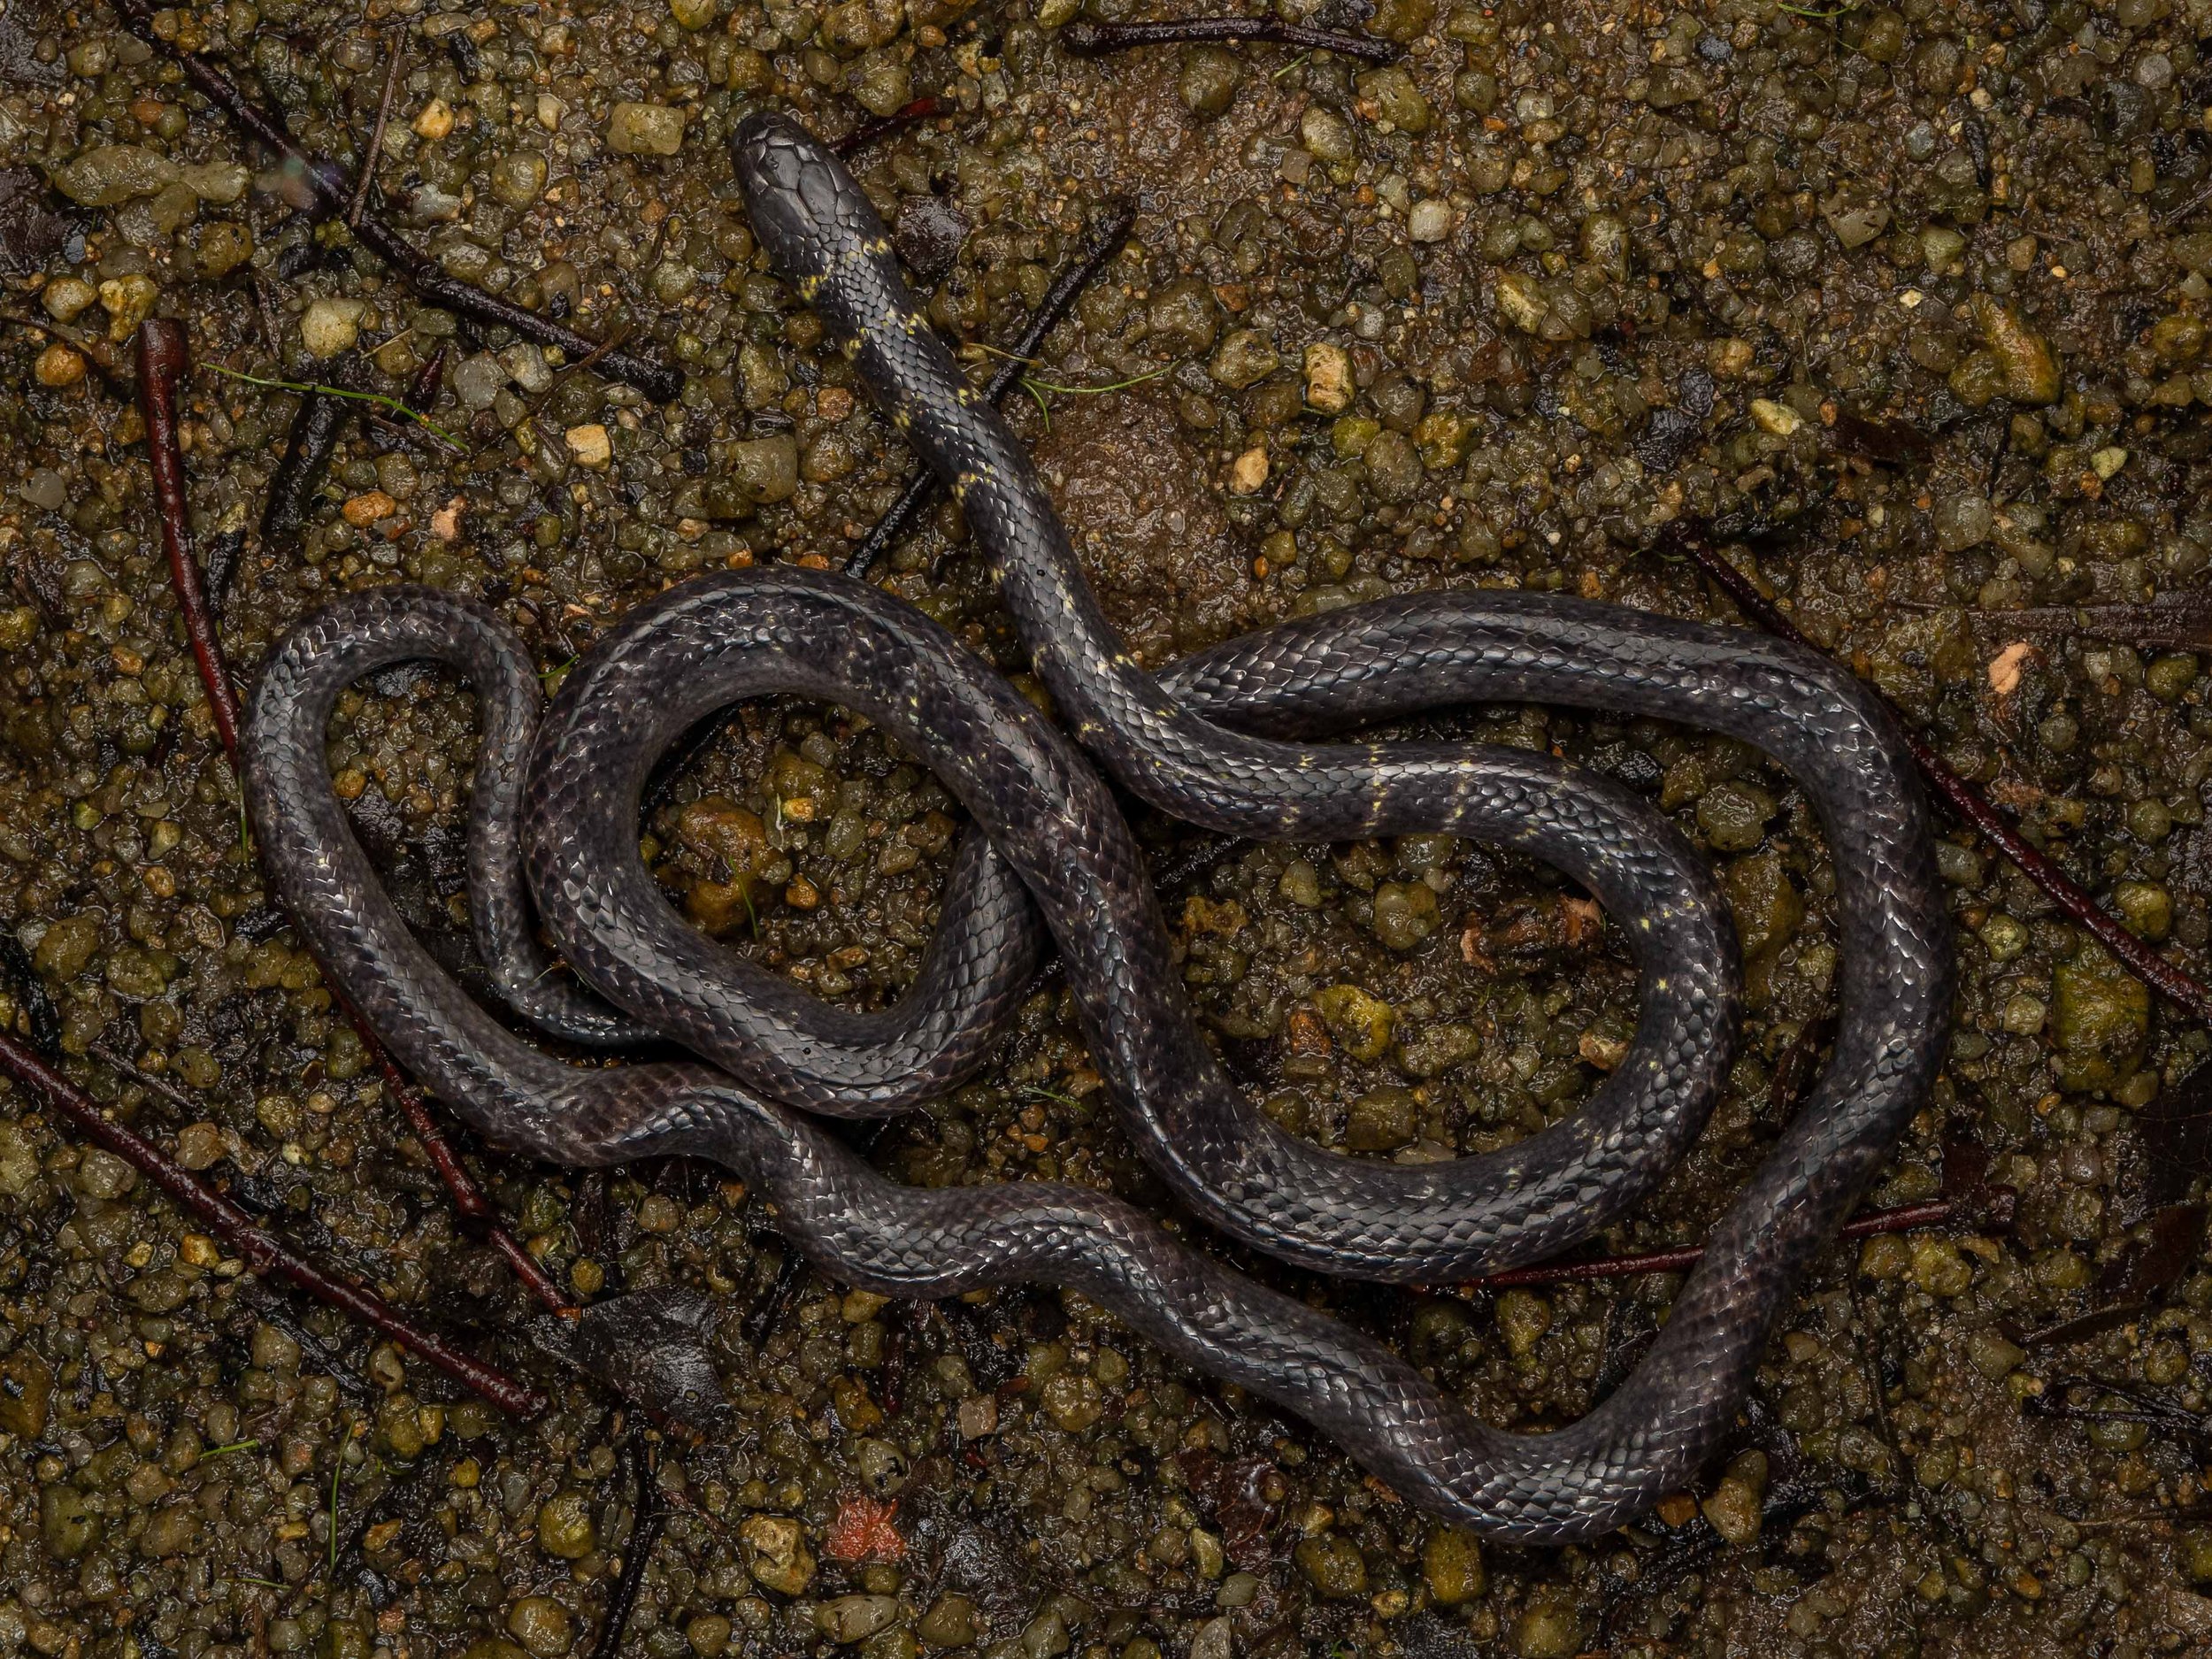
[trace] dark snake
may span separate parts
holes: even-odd
[[[850,353],[860,379],[959,501],[1070,738],[942,627],[876,588],[780,565],[691,579],[634,609],[574,666],[541,719],[534,663],[488,608],[432,590],[394,586],[344,597],[303,623],[273,654],[252,699],[247,800],[272,879],[334,979],[406,1064],[493,1142],[570,1166],[687,1152],[743,1172],[803,1254],[835,1280],[908,1298],[1029,1280],[1076,1288],[1169,1354],[1300,1414],[1409,1501],[1488,1534],[1539,1543],[1593,1537],[1688,1483],[1729,1430],[1776,1317],[1926,1095],[1941,1056],[1953,983],[1947,924],[1918,781],[1886,707],[1841,666],[1770,639],[1593,603],[1492,591],[1409,595],[1257,631],[1148,675],[1104,621],[1031,461],[915,308],[876,211],[838,162],[789,119],[757,114],[734,137],[738,179],[772,261]],[[1691,844],[1632,790],[1540,753],[1453,744],[1305,743],[1296,737],[1478,700],[1556,703],[1703,726],[1758,747],[1793,774],[1815,808],[1834,864],[1842,959],[1833,1061],[1724,1217],[1637,1371],[1594,1410],[1555,1433],[1510,1435],[1481,1424],[1399,1357],[1333,1318],[1232,1272],[1113,1196],[1074,1185],[1006,1182],[928,1191],[887,1180],[810,1115],[885,1116],[940,1094],[988,1056],[1049,939],[1125,1133],[1194,1217],[1284,1260],[1334,1275],[1400,1283],[1442,1283],[1555,1255],[1623,1214],[1682,1157],[1719,1096],[1740,999],[1735,938],[1714,877]],[[1586,884],[1619,924],[1640,967],[1640,1018],[1633,1048],[1577,1114],[1496,1153],[1418,1165],[1348,1159],[1291,1137],[1241,1097],[1194,1020],[1142,858],[1114,798],[1077,741],[1127,789],[1179,818],[1232,835],[1308,842],[1439,832],[1527,851]],[[843,1011],[716,946],[674,914],[638,856],[639,799],[654,759],[713,710],[765,694],[800,694],[856,711],[928,765],[972,818],[914,987],[887,1011]],[[333,792],[324,743],[337,694],[382,666],[426,658],[471,682],[485,710],[472,808],[472,920],[495,991],[533,1024],[586,1041],[662,1033],[709,1063],[572,1066],[517,1038],[433,962],[386,897]],[[561,978],[531,930],[533,911],[591,992]]]

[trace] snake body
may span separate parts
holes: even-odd
[[[1077,1287],[1171,1354],[1299,1412],[1410,1501],[1488,1533],[1535,1543],[1594,1536],[1687,1482],[1728,1428],[1777,1314],[1924,1098],[1939,1060],[1952,986],[1947,928],[1917,779],[1886,709],[1835,664],[1770,640],[1594,603],[1490,592],[1408,595],[1258,631],[1148,676],[1106,625],[1027,457],[919,316],[867,198],[819,143],[781,117],[753,116],[734,138],[738,177],[763,245],[853,356],[860,378],[958,499],[1071,739],[940,626],[864,583],[782,565],[689,580],[632,611],[575,665],[541,721],[531,661],[503,622],[472,601],[401,586],[347,597],[305,621],[272,655],[252,701],[247,798],[272,879],[335,981],[406,1064],[492,1141],[566,1164],[680,1151],[725,1161],[756,1183],[789,1237],[830,1276],[899,1296],[938,1296],[1022,1279]],[[1062,959],[1090,1050],[1131,1141],[1194,1216],[1279,1258],[1340,1276],[1396,1282],[1444,1281],[1555,1254],[1620,1215],[1678,1162],[1718,1098],[1740,997],[1733,933],[1699,854],[1632,792],[1537,754],[1463,746],[1311,742],[1309,735],[1471,699],[1544,701],[1702,725],[1759,746],[1794,774],[1815,807],[1834,861],[1843,948],[1838,1041],[1830,1069],[1724,1219],[1637,1371],[1585,1418],[1552,1434],[1510,1436],[1480,1424],[1391,1353],[1325,1315],[1232,1273],[1120,1201],[1085,1187],[1014,1183],[926,1192],[885,1180],[809,1116],[895,1113],[941,1093],[988,1055],[1047,940]],[[1344,1159],[1286,1134],[1240,1097],[1193,1021],[1138,848],[1086,750],[1129,790],[1181,818],[1233,834],[1309,841],[1440,831],[1528,850],[1586,884],[1619,923],[1640,965],[1640,1019],[1632,1050],[1576,1116],[1490,1156],[1412,1166]],[[638,803],[651,765],[695,720],[735,700],[776,692],[816,696],[864,714],[931,768],[972,818],[915,987],[887,1012],[840,1011],[718,949],[673,916],[637,856]],[[535,1025],[588,1041],[657,1032],[704,1061],[578,1070],[524,1042],[460,990],[408,932],[353,839],[324,762],[325,727],[340,690],[383,665],[438,660],[467,678],[487,710],[471,810],[472,919],[495,990]],[[528,928],[531,902],[568,962],[618,1013],[555,976]]]

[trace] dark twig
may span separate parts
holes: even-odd
[[[635,1513],[631,1534],[623,1552],[623,1567],[610,1597],[601,1632],[592,1651],[592,1659],[617,1659],[643,1581],[649,1561],[664,1530],[668,1518],[657,1477],[657,1460],[641,1432],[634,1438],[629,1451],[635,1488]]]
[[[173,580],[219,736],[234,771],[240,767],[238,707],[191,551],[186,493],[174,419],[177,384],[188,362],[180,323],[154,319],[142,326],[138,339],[139,385],[156,487],[157,507]],[[431,1115],[421,1094],[399,1070],[368,1023],[342,995],[337,998],[464,1217],[476,1225],[541,1304],[556,1313],[570,1312],[573,1304],[541,1266],[510,1233]]]
[[[208,698],[210,711],[225,751],[236,760],[241,721],[238,699],[223,662],[191,544],[188,500],[176,422],[175,399],[179,382],[189,365],[184,325],[172,319],[155,318],[142,324],[136,339],[137,394],[145,428],[160,529],[173,585],[179,596],[189,642]]]
[[[1931,746],[1901,721],[1906,743],[1933,793],[2012,862],[2070,918],[2088,931],[2135,976],[2153,986],[2199,1020],[2212,1024],[2212,989],[2139,940],[2045,855],[2028,842],[2009,819],[1951,769]],[[1813,649],[1803,634],[1749,578],[1698,535],[1684,534],[1679,541],[1703,571],[1759,626],[1782,639]]]
[[[1456,1291],[1468,1292],[1684,1271],[1703,1259],[1705,1247],[1699,1245],[1647,1254],[1601,1258],[1591,1261],[1540,1263],[1486,1275],[1451,1286]],[[1839,1237],[1855,1239],[1941,1225],[1960,1215],[1961,1206],[1952,1200],[1932,1200],[1924,1202],[1867,1213],[1843,1225]]]
[[[1165,21],[1118,24],[1073,21],[1059,31],[1059,40],[1078,55],[1093,56],[1148,46],[1248,41],[1286,45],[1307,50],[1325,50],[1377,65],[1393,62],[1402,55],[1402,48],[1388,41],[1280,21],[1235,17],[1217,17]]]
[[[280,157],[287,165],[287,182],[297,194],[296,204],[319,218],[341,217],[349,208],[350,181],[342,167],[299,146],[280,120],[251,102],[231,79],[212,63],[162,38],[153,27],[155,10],[150,0],[116,0],[119,13],[134,33],[179,64],[189,83],[251,138]],[[488,327],[503,327],[541,346],[557,347],[572,357],[592,354],[596,342],[559,323],[451,277],[375,214],[364,212],[353,232],[361,243],[394,269],[424,299]],[[611,351],[600,362],[608,375],[634,387],[656,402],[667,402],[680,394],[685,376],[678,369],[624,351]]]
[[[271,476],[260,528],[264,545],[272,549],[293,545],[305,529],[336,446],[361,408],[356,401],[318,390],[302,392],[280,461]],[[337,365],[330,378],[340,386],[351,390],[357,375],[350,363]]]
[[[36,1094],[84,1138],[131,1165],[180,1207],[196,1217],[257,1275],[278,1277],[369,1325],[503,1409],[521,1416],[534,1416],[545,1408],[542,1394],[413,1325],[383,1300],[363,1287],[334,1277],[294,1253],[231,1200],[202,1183],[148,1141],[103,1115],[97,1104],[11,1033],[0,1031],[0,1070]]]
[[[1102,269],[1118,255],[1132,231],[1136,216],[1133,204],[1116,204],[1107,221],[1074,262],[1065,267],[1049,288],[1016,343],[986,385],[985,396],[995,405],[1016,385],[1054,330]],[[883,515],[847,562],[847,573],[862,577],[907,529],[937,492],[936,476],[926,468],[920,470],[892,508]]]
[[[404,29],[396,34],[391,47],[380,104],[367,147],[358,158],[354,194],[346,216],[347,226],[357,232],[375,185],[376,172],[395,98],[404,53]]]
[[[955,106],[948,100],[933,95],[918,97],[887,115],[864,121],[849,134],[827,145],[833,154],[847,158],[898,128],[954,112]]]

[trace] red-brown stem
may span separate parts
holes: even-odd
[[[1147,46],[1202,42],[1258,42],[1286,45],[1305,50],[1321,50],[1376,64],[1391,63],[1402,55],[1402,48],[1387,40],[1269,19],[1232,16],[1121,24],[1079,21],[1068,24],[1058,33],[1062,43],[1079,55],[1094,56]]]
[[[1946,764],[1927,742],[1905,726],[1905,741],[1932,792],[2016,866],[2070,918],[2088,931],[2134,975],[2150,984],[2199,1020],[2212,1024],[2212,988],[2152,949],[2106,910],[2050,858],[2029,843],[2009,819]],[[1697,535],[1685,534],[1680,540],[1698,565],[1755,624],[1778,637],[1815,649],[1804,635],[1748,577]]]
[[[174,411],[179,380],[189,363],[181,324],[155,319],[142,326],[138,337],[138,382],[156,487],[157,509],[173,581],[219,735],[234,772],[240,769],[239,712],[190,546],[186,490]],[[364,1018],[341,997],[341,1004],[465,1218],[479,1225],[490,1246],[507,1261],[534,1296],[552,1312],[571,1313],[574,1306],[546,1271],[510,1233],[431,1115],[420,1094],[403,1075]]]
[[[1581,1262],[1543,1263],[1502,1271],[1460,1283],[1453,1289],[1468,1292],[1682,1271],[1696,1264],[1706,1254],[1703,1246],[1688,1246],[1671,1250]],[[1958,1205],[1948,1200],[1933,1200],[1916,1204],[1866,1213],[1840,1228],[1841,1238],[1860,1238],[1939,1225],[1958,1214]]]
[[[295,1253],[236,1203],[202,1182],[142,1136],[104,1116],[96,1103],[13,1036],[0,1031],[0,1069],[33,1091],[85,1138],[132,1166],[203,1224],[257,1275],[276,1277],[350,1315],[413,1353],[503,1410],[526,1417],[542,1411],[547,1402],[540,1393],[414,1326],[386,1302],[365,1288],[326,1273]]]
[[[954,106],[945,98],[933,95],[916,98],[888,114],[864,121],[843,137],[827,145],[833,154],[846,158],[887,134],[903,127],[953,112]]]
[[[142,325],[135,343],[137,396],[145,427],[159,525],[172,581],[180,600],[191,647],[219,736],[227,752],[235,759],[241,720],[237,698],[223,664],[192,546],[188,501],[175,407],[176,389],[189,364],[184,326],[173,319],[156,318]]]

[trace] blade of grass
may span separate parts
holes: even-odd
[[[465,451],[466,446],[452,433],[435,423],[401,399],[383,394],[350,389],[320,383],[294,381],[253,375],[211,362],[202,365],[233,380],[260,388],[319,395],[373,404],[429,431],[456,451]]]

